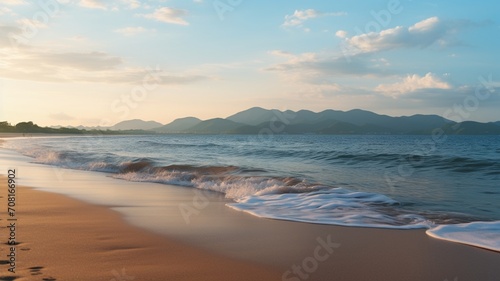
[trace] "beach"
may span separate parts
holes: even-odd
[[[17,248],[16,273],[8,272],[9,265],[2,262],[0,280],[278,280],[279,272],[273,268],[223,257],[166,237],[151,233],[129,225],[116,213],[105,207],[86,204],[64,196],[23,187],[18,187],[18,202],[19,206],[17,236],[19,244]],[[5,245],[1,248],[3,256],[8,250]],[[2,177],[1,182],[6,184],[6,178]],[[5,193],[1,192],[4,199]],[[2,235],[6,234],[5,228]]]
[[[288,1],[196,0],[192,1],[100,0],[0,0],[0,281],[199,281],[500,281],[500,103],[499,38],[500,2],[444,1]]]
[[[2,208],[7,209],[7,175],[9,169],[15,169],[17,189],[16,198],[16,239],[20,244],[16,246],[16,273],[9,272],[10,265],[7,261],[10,250],[5,241],[0,250],[4,257],[0,266],[0,280],[291,280],[347,280],[358,281],[435,280],[439,281],[472,280],[498,281],[500,253],[480,248],[436,239],[426,235],[425,229],[392,229],[361,227],[347,227],[262,218],[227,206],[235,202],[227,197],[223,193],[161,183],[132,181],[115,178],[109,173],[76,170],[34,163],[33,159],[10,150],[0,149],[0,162]],[[3,210],[1,218],[5,226],[2,235],[6,240],[9,234],[7,212]]]
[[[216,197],[205,197],[213,201],[189,224],[170,236],[149,232],[127,223],[122,216],[106,207],[86,203],[57,194],[20,187],[18,191],[18,250],[17,269],[15,275],[8,272],[8,265],[2,265],[2,280],[339,280],[497,280],[500,257],[498,253],[464,245],[436,240],[426,236],[424,230],[396,230],[341,227],[291,222],[256,218],[221,206]],[[207,222],[217,222],[217,229],[204,233],[199,231],[207,228]],[[183,199],[178,195],[175,200],[189,202],[193,197],[187,192]],[[178,209],[172,209],[171,217],[179,217]],[[2,177],[1,181],[5,183],[7,178]],[[4,245],[2,252],[7,252]]]

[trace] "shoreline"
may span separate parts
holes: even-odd
[[[37,204],[40,195],[29,205],[20,202],[20,206],[30,206],[31,210],[24,215],[38,214],[30,231],[32,245],[45,248],[48,253],[55,253],[59,260],[52,260],[49,266],[43,263],[48,254],[29,266],[47,268],[42,272],[67,274],[58,262],[65,263],[69,266],[92,267],[94,261],[117,266],[109,257],[121,257],[120,262],[139,272],[144,270],[157,275],[149,280],[160,280],[164,263],[170,264],[176,257],[145,253],[164,243],[178,247],[185,245],[196,252],[193,256],[208,255],[208,261],[223,260],[217,265],[223,268],[232,267],[234,262],[245,267],[257,267],[257,274],[263,269],[266,275],[270,269],[271,279],[261,278],[257,280],[306,280],[310,281],[339,280],[357,281],[370,280],[392,281],[401,280],[417,281],[426,280],[495,280],[498,276],[499,253],[432,238],[425,234],[425,230],[397,230],[349,227],[303,223],[259,218],[232,209],[226,206],[230,201],[220,194],[203,190],[160,184],[127,181],[111,178],[102,173],[72,170],[26,162],[26,157],[4,150],[3,161],[19,169],[19,184],[50,192],[40,193],[49,198],[57,197],[69,203],[61,208],[57,199],[49,199]],[[62,251],[74,245],[84,250],[92,258],[81,259],[76,262]],[[82,230],[90,241],[96,237],[109,237],[104,240],[110,244],[96,252],[91,242],[84,243],[80,237]],[[137,231],[159,242],[152,245],[137,244],[141,239],[123,240]],[[95,218],[79,219],[88,206],[93,208],[102,225],[94,226]],[[171,268],[169,270],[194,270],[195,275],[210,269],[187,263],[181,269]],[[111,269],[102,267],[100,273],[108,276],[107,280],[112,280],[113,276],[109,276],[110,270],[120,271],[123,267]],[[52,239],[48,231],[56,229],[53,224],[58,225],[58,239]],[[149,261],[142,267],[135,269],[138,257]],[[223,275],[220,280],[242,280],[239,270],[236,278],[228,279]],[[119,231],[111,226],[118,221],[124,228]],[[78,209],[81,213],[67,214],[70,209]],[[53,212],[51,217],[49,211],[58,208],[59,212]],[[7,173],[6,166],[1,169],[0,173]],[[170,247],[160,253],[171,253]],[[207,280],[193,278],[184,280]],[[68,277],[61,280],[76,280]],[[182,212],[183,207],[189,219]],[[87,271],[80,271],[86,277]],[[72,255],[81,254],[82,250]],[[118,243],[120,247],[112,247]]]
[[[1,267],[0,280],[114,280],[200,280],[224,280],[228,278],[236,280],[278,280],[280,275],[278,271],[270,267],[239,261],[214,254],[172,239],[146,231],[126,223],[120,215],[106,207],[88,204],[57,194],[20,186],[17,190],[18,202],[18,226],[16,232],[18,238],[16,267],[16,274],[7,271],[10,265],[2,263]],[[0,249],[5,254],[8,246],[4,245]],[[6,178],[2,176],[0,181],[6,183]],[[2,192],[4,199],[6,194]]]
[[[19,191],[20,218],[19,241],[21,271],[15,275],[23,278],[11,280],[31,280],[32,275],[49,280],[111,280],[122,271],[129,276],[137,276],[139,280],[166,280],[167,275],[176,280],[336,280],[439,280],[494,280],[498,275],[497,267],[500,257],[498,253],[464,245],[442,241],[428,237],[423,230],[395,230],[358,228],[290,222],[257,218],[241,212],[237,212],[225,206],[225,200],[215,200],[209,197],[210,205],[178,233],[156,233],[139,228],[134,224],[130,224],[134,219],[110,210],[122,207],[102,206],[82,202],[63,195],[21,187]],[[0,277],[8,276],[6,265],[2,265]],[[164,224],[176,228],[181,226],[173,221],[168,221]],[[177,211],[169,216],[179,217]],[[78,279],[75,274],[84,278]]]

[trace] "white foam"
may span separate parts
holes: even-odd
[[[409,213],[405,214],[395,210],[398,203],[390,198],[380,194],[355,192],[340,188],[336,188],[305,193],[290,193],[270,195],[250,196],[228,206],[234,209],[246,212],[259,217],[312,223],[348,226],[404,229],[427,228],[431,227],[432,223],[420,216]]]
[[[169,184],[181,186],[193,187],[192,176],[190,173],[183,172],[161,171],[163,172],[151,173],[131,172],[123,174],[117,174],[113,175],[114,178],[128,180],[126,181],[143,182],[152,182],[156,183]]]
[[[496,221],[492,222],[475,222],[462,224],[448,225],[441,225],[426,231],[429,236],[440,239],[465,244],[500,252],[500,221]]]

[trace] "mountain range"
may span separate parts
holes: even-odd
[[[160,123],[155,121],[145,121],[138,119],[132,119],[134,120],[129,120],[120,122],[109,128],[111,130],[139,130],[137,129],[144,130],[152,130],[157,128],[161,126],[163,126],[164,125]]]
[[[357,109],[348,111],[326,110],[318,113],[307,110],[293,111],[268,110],[259,107],[255,107],[224,118],[218,118],[203,120],[193,117],[189,117],[177,119],[170,123],[165,125],[153,121],[131,120],[120,122],[109,129],[116,130],[144,130],[164,134],[294,134],[431,134],[434,130],[439,129],[448,134],[500,134],[500,121],[487,123],[468,121],[457,123],[437,115],[419,115],[396,117],[377,114],[373,112]]]

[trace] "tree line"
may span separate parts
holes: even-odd
[[[116,131],[110,130],[88,130],[73,128],[69,128],[63,127],[59,128],[41,127],[31,121],[27,122],[21,122],[15,125],[11,125],[8,121],[0,122],[0,133],[21,133],[25,134],[34,133],[57,134],[103,134],[107,135],[126,134],[151,134],[151,132],[144,131],[140,130]]]

